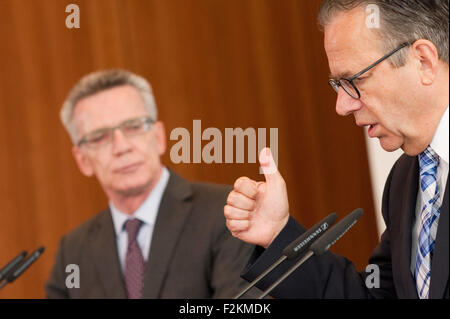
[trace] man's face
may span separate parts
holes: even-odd
[[[386,59],[354,81],[361,95],[361,99],[355,99],[349,96],[343,89],[339,88],[336,105],[336,112],[342,116],[353,114],[357,125],[368,127],[368,135],[372,138],[377,137],[382,147],[387,151],[393,151],[401,147],[405,152],[413,147],[414,136],[417,132],[414,123],[421,117],[414,108],[414,90],[418,90],[412,68],[407,65],[395,69]],[[363,9],[358,8],[345,13],[339,13],[325,28],[324,44],[328,59],[332,79],[348,78],[357,73],[388,53],[382,51],[380,41],[374,31],[366,27],[365,20],[365,13]],[[408,46],[401,50],[409,50]]]
[[[115,129],[111,142],[99,148],[91,148],[86,145],[73,147],[73,153],[80,169],[84,175],[89,176],[95,175],[108,196],[112,193],[126,196],[138,194],[149,190],[155,185],[161,171],[162,165],[159,158],[165,151],[166,145],[164,128],[162,122],[157,122],[151,126],[149,131],[137,136],[126,137],[120,129]],[[125,85],[112,88],[84,98],[77,103],[74,112],[74,119],[79,139],[86,134],[99,129],[113,127],[127,120],[144,116],[148,116],[144,103],[137,89],[131,86]]]

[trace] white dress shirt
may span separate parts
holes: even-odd
[[[116,241],[118,250],[118,254],[122,270],[123,272],[125,269],[125,264],[128,241],[128,235],[124,227],[125,222],[129,219],[137,218],[142,221],[142,224],[137,235],[137,240],[138,244],[141,249],[144,260],[147,261],[149,254],[153,231],[161,200],[169,179],[170,174],[167,168],[163,167],[161,175],[155,187],[140,207],[135,212],[132,216],[121,212],[114,206],[112,202],[109,202],[111,212],[116,236]]]
[[[441,207],[449,172],[449,108],[448,106],[440,122],[430,145],[430,146],[436,153],[440,157],[436,175],[439,193],[440,195],[438,204]],[[410,268],[413,276],[415,272],[415,266],[418,242],[421,226],[422,195],[420,188],[420,177],[419,180],[419,189],[417,197],[415,215],[415,221],[412,232],[411,259],[411,264]],[[436,237],[436,231],[432,228],[431,236],[434,240]]]

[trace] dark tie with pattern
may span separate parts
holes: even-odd
[[[125,271],[125,280],[127,295],[129,299],[138,299],[142,297],[143,280],[144,272],[144,261],[141,250],[137,242],[137,235],[142,223],[139,219],[129,219],[125,224],[125,228],[128,234],[128,244],[126,256]]]

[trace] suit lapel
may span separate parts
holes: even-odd
[[[398,248],[398,252],[392,254],[393,258],[398,254],[399,258],[398,261],[400,266],[397,270],[397,276],[401,278],[402,284],[396,286],[397,293],[400,298],[418,298],[416,287],[413,275],[410,270],[411,263],[412,235],[412,229],[415,218],[415,209],[416,205],[419,179],[419,170],[417,157],[411,159],[411,164],[405,180],[398,180],[398,184],[396,188],[399,192],[399,194],[392,194],[399,197],[403,197],[403,199],[395,202],[399,204],[394,210],[399,213],[400,218],[399,223],[395,229],[399,229],[399,233],[400,242]],[[401,192],[406,192],[405,196],[400,196]]]
[[[121,270],[118,257],[116,239],[113,223],[109,209],[100,214],[96,228],[92,235],[92,244],[89,253],[94,263],[103,288],[104,298],[127,298]]]
[[[169,268],[171,257],[176,246],[185,223],[185,221],[191,210],[192,205],[189,199],[192,195],[192,189],[190,184],[172,172],[166,189],[162,198],[152,238],[149,256],[146,265],[144,277],[144,283],[143,298],[159,298],[166,274]]]
[[[447,177],[447,182],[441,207],[434,251],[431,272],[431,278],[429,298],[444,298],[445,289],[448,283],[449,269],[449,182]]]

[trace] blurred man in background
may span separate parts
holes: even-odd
[[[51,274],[46,286],[46,294],[50,298],[231,298],[244,282],[239,275],[249,256],[252,247],[232,237],[225,227],[225,220],[222,213],[230,188],[211,184],[191,183],[164,167],[160,158],[166,150],[166,137],[163,123],[157,120],[157,110],[150,85],[142,77],[123,70],[107,70],[90,74],[82,78],[72,89],[62,107],[61,119],[74,144],[72,151],[82,175],[96,177],[109,200],[109,207],[62,238]],[[80,288],[70,288],[66,287],[66,267],[71,264],[79,266]]]
[[[385,186],[382,212],[387,227],[369,261],[379,267],[379,286],[366,286],[367,273],[357,273],[351,261],[331,253],[310,259],[273,291],[271,295],[280,298],[422,298],[449,298],[448,276],[449,270],[449,214],[448,173],[449,151],[449,0],[324,0],[319,13],[319,23],[324,29],[324,43],[331,73],[329,83],[337,93],[336,111],[340,116],[353,115],[358,126],[367,126],[369,137],[378,138],[382,147],[389,152],[400,148],[405,152],[393,166]],[[259,183],[244,177],[237,180],[224,209],[228,228],[236,238],[258,245],[244,275],[247,280],[252,281],[280,257],[282,249],[305,230],[290,216],[285,182],[276,169],[274,174],[266,173],[266,183]],[[273,270],[259,287],[265,289],[292,265],[296,260]],[[375,27],[368,15],[379,13],[379,27]],[[261,163],[264,168],[274,162],[270,159]],[[353,164],[348,163],[349,175]]]

